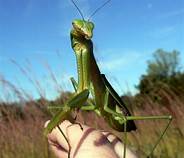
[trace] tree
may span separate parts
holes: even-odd
[[[140,82],[138,86],[137,87],[139,90],[141,94],[154,94],[154,97],[162,87],[166,85],[169,86],[173,85],[175,79],[181,76],[180,70],[179,53],[178,51],[174,50],[170,52],[165,51],[162,49],[157,49],[153,54],[153,59],[148,61],[147,74],[141,76]]]
[[[179,71],[180,67],[179,66],[179,52],[175,50],[174,50],[170,52],[165,51],[162,49],[157,49],[153,54],[153,60],[148,61],[148,66],[147,71],[148,75],[160,77],[168,77],[176,75]]]

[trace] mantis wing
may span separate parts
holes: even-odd
[[[131,115],[128,109],[123,101],[117,93],[113,88],[106,78],[104,74],[101,74],[102,79],[104,83],[104,84],[111,95],[116,101],[117,102],[116,106],[117,105],[125,117],[127,116],[131,116]],[[133,120],[128,120],[127,123],[127,132],[132,131],[130,130],[135,130],[137,129],[135,124]]]

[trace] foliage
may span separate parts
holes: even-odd
[[[149,61],[148,62],[147,70],[147,74],[141,76],[140,82],[138,86],[137,87],[139,90],[141,94],[146,94],[151,96],[155,99],[159,99],[158,95],[160,91],[160,90],[167,89],[171,89],[175,94],[176,92],[179,96],[178,92],[183,93],[184,85],[183,78],[184,80],[184,73],[180,71],[179,52],[175,50],[171,51],[172,52],[167,52],[161,49],[159,49],[153,53],[153,59]]]
[[[172,76],[174,76],[178,71],[179,73],[179,52],[175,50],[174,50],[170,52],[165,51],[162,49],[157,49],[153,54],[153,60],[148,61],[148,63],[147,74],[151,76],[156,76],[160,78],[166,78]]]

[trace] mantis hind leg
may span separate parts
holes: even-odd
[[[160,142],[167,130],[170,125],[172,120],[172,116],[168,115],[169,116],[165,115],[162,115],[164,116],[128,116],[126,117],[128,121],[129,120],[159,120],[157,119],[164,120],[168,120],[168,124],[167,122],[166,126],[161,134],[157,140],[151,151],[148,155],[147,158],[151,158],[153,157],[153,153],[156,148]]]

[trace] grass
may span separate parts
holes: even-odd
[[[54,157],[48,148],[47,141],[43,136],[43,130],[44,122],[49,119],[49,116],[45,109],[44,105],[39,102],[31,101],[26,103],[22,108],[12,104],[2,103],[1,104],[0,134],[0,146],[1,150],[0,155],[1,158],[15,158],[13,157],[23,158],[27,157],[32,158],[50,158]],[[170,98],[165,98],[165,105],[163,106],[156,102],[152,101],[149,97],[143,96],[139,97],[139,102],[134,103],[135,100],[132,100],[132,104],[136,105],[133,109],[133,114],[141,116],[148,115],[155,115],[168,114],[172,113],[174,117],[173,121],[166,134],[154,153],[154,157],[169,158],[181,158],[184,154],[184,129],[183,125],[184,120],[183,116],[184,112],[184,100],[176,96],[172,100],[170,94],[166,96]],[[128,142],[129,146],[139,157],[143,157],[148,153],[161,132],[164,128],[167,122],[159,120],[161,121],[136,121],[136,123],[138,130],[134,132],[128,133]],[[123,137],[123,133],[118,133],[114,131],[106,124],[102,118],[98,118],[94,113],[84,113],[80,112],[78,119],[79,121],[97,128],[109,130],[116,134],[121,138]]]
[[[0,120],[0,146],[1,150],[0,155],[1,158],[26,158],[24,157],[33,158],[45,158],[52,157],[50,151],[48,150],[47,141],[43,136],[43,127],[45,120],[47,120],[46,116],[42,112],[37,109],[39,108],[31,107],[27,107],[28,105],[23,109],[17,109],[22,111],[21,116],[15,113],[13,113],[17,111],[16,107],[12,105],[1,105],[1,113],[4,112],[3,115]]]
[[[7,158],[54,158],[54,156],[49,149],[47,141],[43,135],[43,129],[45,121],[52,117],[51,116],[45,107],[49,104],[62,104],[64,100],[66,100],[70,93],[63,93],[54,101],[50,102],[45,99],[41,91],[39,91],[41,98],[40,100],[33,100],[23,91],[21,91],[16,87],[0,76],[0,82],[7,86],[17,95],[21,102],[9,103],[8,100],[0,103],[0,158]],[[183,124],[184,120],[183,113],[184,115],[184,97],[177,95],[171,89],[164,89],[159,91],[157,100],[147,95],[139,95],[132,97],[125,97],[123,98],[134,116],[162,115],[173,115],[173,120],[164,138],[154,152],[154,158],[182,158],[184,154],[184,128]],[[148,154],[166,125],[166,121],[161,120],[157,121],[136,121],[137,131],[128,134],[128,145],[140,158],[144,157]],[[80,112],[78,116],[78,121],[94,127],[98,129],[104,129],[114,133],[123,140],[123,133],[114,132],[103,119],[96,116],[93,112]],[[38,81],[31,80],[32,83],[37,85],[38,89],[41,89]],[[54,78],[54,74],[50,73],[55,85],[58,86],[58,84]],[[30,99],[27,101],[23,100],[26,95]],[[27,74],[22,70],[25,75]]]

